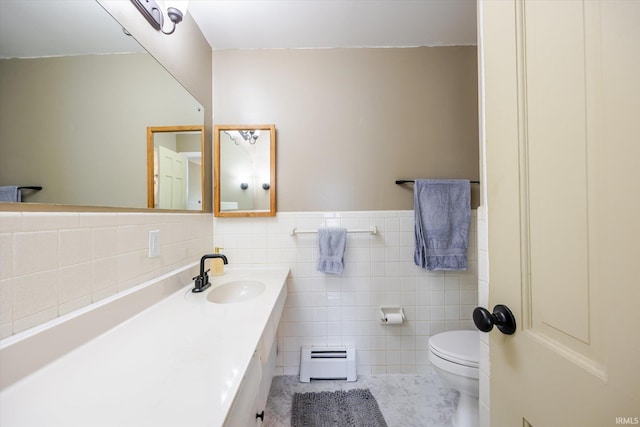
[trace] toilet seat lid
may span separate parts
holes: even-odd
[[[461,331],[451,331],[445,332],[432,336],[429,340],[429,348],[432,353],[443,359],[459,364],[471,367],[479,367],[480,339],[478,331],[469,331],[463,330]]]

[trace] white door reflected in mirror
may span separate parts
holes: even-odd
[[[203,179],[204,175],[202,157],[204,142],[204,128],[200,126],[167,126],[165,127],[148,127],[147,132],[147,164],[148,208],[154,208],[180,210],[202,210],[203,186]]]

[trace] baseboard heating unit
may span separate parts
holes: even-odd
[[[300,382],[309,382],[312,380],[338,380],[357,381],[356,366],[356,353],[355,346],[337,346],[329,347],[307,346],[301,346]]]

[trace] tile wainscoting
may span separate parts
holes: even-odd
[[[478,263],[476,213],[472,211],[468,270],[463,272],[426,272],[413,264],[413,211],[360,211],[342,212],[280,213],[274,218],[214,218],[209,214],[60,213],[0,212],[0,337],[4,338],[98,301],[192,262],[216,246],[223,247],[231,265],[240,267],[273,265],[290,267],[289,295],[278,333],[278,373],[292,375],[298,374],[300,345],[355,344],[358,351],[358,372],[363,374],[406,373],[429,373],[427,343],[429,336],[445,330],[473,329],[471,314],[478,297]],[[316,229],[322,226],[341,226],[349,229],[378,226],[379,234],[348,234],[344,272],[339,277],[316,272],[317,234],[290,235],[291,228]],[[407,318],[404,324],[387,326],[379,324],[379,305],[403,305]],[[161,257],[148,259],[148,230],[160,229]]]
[[[414,265],[414,211],[383,211],[279,213],[274,218],[214,218],[214,245],[222,248],[232,266],[271,265],[290,267],[291,272],[288,281],[289,294],[278,332],[278,347],[277,374],[296,375],[299,369],[300,346],[354,344],[357,349],[357,367],[360,374],[430,373],[427,346],[429,336],[443,331],[474,328],[471,318],[478,296],[478,270],[476,214],[473,210],[468,255],[469,269],[459,272],[427,272]],[[317,234],[289,235],[292,228],[315,230],[323,226],[338,226],[350,229],[361,229],[376,225],[379,234],[348,234],[345,256],[345,269],[342,275],[330,275],[317,272]],[[403,305],[407,320],[401,325],[381,325],[379,318],[379,305]]]
[[[0,338],[5,338],[101,300],[191,263],[212,248],[212,214],[131,213],[77,213],[0,212]],[[148,230],[160,230],[160,257],[148,258]]]

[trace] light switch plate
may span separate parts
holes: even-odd
[[[152,230],[150,231],[149,232],[149,258],[157,257],[160,255],[160,251],[159,236],[160,231],[158,230]]]

